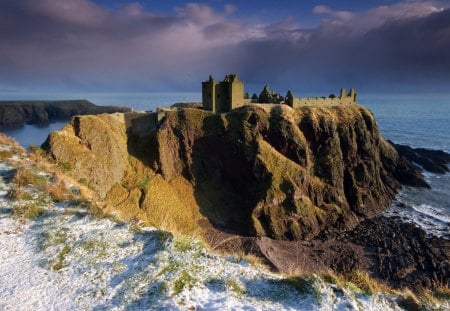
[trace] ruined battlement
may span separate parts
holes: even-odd
[[[288,91],[284,103],[285,104],[295,108],[307,105],[323,105],[346,104],[356,104],[356,91],[353,87],[347,95],[346,89],[342,87],[339,97],[330,95],[329,97],[305,97],[295,98],[290,90]]]
[[[356,103],[356,92],[353,87],[347,95],[346,89],[342,88],[340,92],[340,96],[331,95],[328,97],[298,97],[297,99],[289,89],[285,97],[275,92],[271,91],[267,84],[258,97],[255,93],[252,97],[252,100],[248,99],[244,99],[244,86],[243,82],[239,80],[236,74],[228,74],[223,81],[216,81],[210,76],[207,81],[202,82],[202,103],[203,109],[219,113],[228,112],[236,108],[249,104],[285,104],[295,108],[307,105],[325,105],[352,104]]]

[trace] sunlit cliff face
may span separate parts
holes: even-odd
[[[350,85],[363,89],[413,89],[440,90],[450,81],[450,32],[450,10],[446,1],[407,1],[360,10],[350,8],[335,10],[329,6],[319,5],[307,11],[303,8],[276,22],[266,20],[257,14],[259,9],[276,10],[275,4],[270,8],[255,7],[252,12],[240,12],[240,7],[227,4],[221,9],[198,3],[180,3],[171,10],[162,13],[157,7],[145,7],[135,2],[109,7],[88,0],[4,0],[0,4],[0,88],[22,88],[88,90],[198,90],[201,79],[209,74],[222,77],[226,72],[237,72],[245,81],[252,81],[256,87],[268,81],[275,87],[280,86],[293,89],[327,89]],[[305,26],[301,18],[295,15],[300,13],[318,18],[320,23]]]

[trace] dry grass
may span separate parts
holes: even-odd
[[[173,295],[178,295],[185,287],[190,288],[192,288],[195,282],[195,280],[187,271],[183,270],[178,278],[174,281],[173,288]]]
[[[8,136],[2,133],[0,133],[0,144],[5,145],[11,146],[13,150],[13,152],[22,154],[25,153],[25,149],[15,140]]]
[[[410,290],[404,290],[404,297],[405,297],[402,301],[401,305],[409,310],[413,310],[414,308],[418,310],[431,309],[428,307],[433,306],[432,310],[433,309],[444,309],[438,307],[444,302],[450,303],[450,288],[448,284],[445,284],[438,286],[432,290],[430,289],[421,289],[417,292],[413,292]]]
[[[40,175],[36,174],[29,169],[24,167],[22,167],[17,170],[15,175],[13,179],[13,182],[18,185],[16,186],[23,187],[29,185],[35,186],[40,188],[44,188],[47,184],[47,180],[45,176]]]
[[[8,150],[0,150],[0,160],[5,160],[10,158],[15,154],[12,151]]]
[[[69,245],[65,245],[60,251],[57,256],[52,266],[52,269],[56,271],[57,271],[63,268],[64,266],[64,262],[65,258],[72,250],[72,249]]]
[[[72,193],[65,189],[67,184],[71,184],[80,190],[80,196],[90,200],[94,195],[87,185],[82,183],[86,181],[84,180],[78,181],[67,174],[67,167],[63,165],[59,165],[39,147],[31,147],[28,154],[28,158],[33,162],[38,170],[46,172],[52,176],[52,179],[56,179],[56,183],[47,187],[47,190],[50,191],[56,200],[60,200],[69,199],[67,200],[75,199]]]
[[[427,310],[431,309],[442,310],[442,303],[448,303],[450,300],[450,288],[448,284],[438,286],[432,290],[430,289],[413,289],[407,288],[395,289],[370,277],[366,272],[356,270],[346,275],[339,275],[331,271],[321,274],[321,278],[326,282],[336,285],[341,288],[347,288],[353,291],[359,291],[365,294],[373,295],[373,294],[382,292],[391,294],[400,297],[397,301],[399,306],[407,310]]]
[[[238,256],[242,258],[251,264],[252,266],[261,268],[269,270],[270,268],[266,262],[261,257],[251,254],[238,254]]]
[[[195,200],[194,190],[191,184],[181,178],[174,179],[169,183],[160,176],[156,175],[148,184],[145,198],[142,203],[141,207],[146,213],[149,224],[164,230],[180,235],[189,235],[200,236],[198,221],[202,218]]]
[[[309,276],[288,276],[282,280],[282,282],[289,285],[293,287],[301,294],[305,294],[314,293],[314,288],[312,282],[312,278]]]
[[[54,201],[58,202],[71,200],[75,199],[75,197],[67,187],[66,184],[63,180],[58,179],[56,182],[48,186],[45,190],[50,196]]]
[[[14,207],[13,210],[13,214],[12,212],[13,217],[22,218],[33,219],[38,217],[44,214],[45,213],[45,209],[36,205],[32,203],[27,203],[29,204],[19,205]]]
[[[239,281],[234,278],[228,278],[225,283],[226,286],[232,291],[238,295],[244,295],[246,292],[245,286],[240,283]]]
[[[51,160],[51,158],[47,155],[45,151],[39,147],[34,145],[31,145],[28,149],[28,156],[32,161],[38,165],[41,165],[46,162],[50,162]]]
[[[355,270],[345,275],[333,273],[333,271],[329,271],[321,274],[321,278],[326,282],[337,285],[339,287],[362,292],[362,293],[371,295],[380,292],[384,292],[391,293],[395,292],[392,288],[370,277],[365,271]]]
[[[438,299],[450,301],[450,285],[447,283],[436,288],[434,291],[433,295]]]
[[[346,281],[351,283],[355,285],[365,293],[369,294],[373,294],[378,292],[385,291],[388,289],[386,285],[380,283],[374,279],[372,278],[365,272],[357,270],[353,270],[346,278]]]
[[[9,199],[14,200],[30,200],[34,197],[30,194],[30,192],[23,189],[19,187],[15,187],[9,190],[7,195]]]

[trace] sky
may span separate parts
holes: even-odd
[[[159,92],[200,91],[200,82],[210,75],[219,81],[228,73],[237,73],[249,93],[259,92],[266,83],[282,94],[291,89],[304,94],[318,92],[337,93],[340,87],[356,87],[358,91],[395,93],[434,92],[448,93],[450,89],[450,0],[401,1],[343,0],[339,1],[221,0],[194,2],[171,0],[160,1],[96,0],[0,0],[0,90],[78,92]]]

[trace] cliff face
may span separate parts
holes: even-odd
[[[283,105],[245,107],[220,115],[196,109],[184,109],[165,112],[158,126],[152,126],[153,114],[131,114],[111,116],[78,116],[63,130],[50,135],[44,146],[57,161],[69,163],[73,169],[70,173],[83,181],[105,200],[130,217],[144,218],[151,223],[180,221],[185,224],[207,219],[214,227],[247,235],[267,236],[277,239],[300,240],[313,238],[320,235],[352,228],[365,218],[374,216],[389,205],[401,183],[419,186],[427,186],[417,168],[398,154],[394,148],[380,136],[378,127],[371,113],[359,105],[346,105],[327,107],[305,107],[295,110]]]
[[[103,106],[97,106],[86,100],[67,100],[65,101],[0,101],[0,128],[19,127],[25,124],[44,124],[56,119],[68,119],[75,115],[95,114],[121,112],[128,112],[132,109],[125,107]]]
[[[157,134],[159,172],[168,180],[181,175],[195,185],[196,195],[202,212],[213,224],[247,234],[263,235],[279,239],[309,239],[324,231],[346,229],[356,224],[359,219],[373,216],[388,206],[400,185],[399,181],[422,186],[426,185],[417,169],[398,155],[394,148],[380,137],[378,127],[371,113],[362,107],[354,105],[327,107],[305,107],[296,111],[283,105],[275,106],[269,110],[257,107],[247,107],[225,115],[217,116],[197,110],[186,110],[168,114]]]

